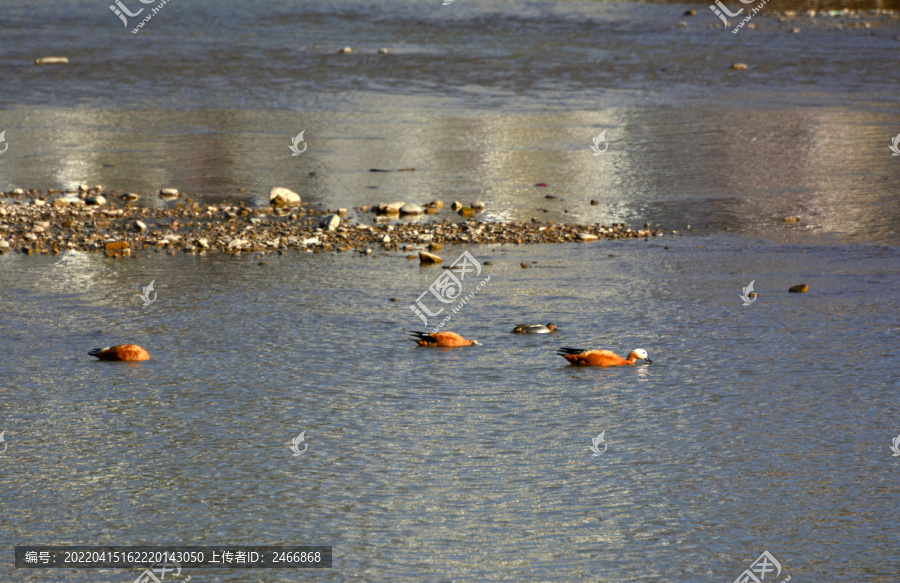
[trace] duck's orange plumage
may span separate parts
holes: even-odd
[[[652,362],[644,349],[636,349],[629,353],[628,358],[623,358],[607,350],[586,350],[566,347],[558,350],[557,354],[561,356],[574,365],[585,366],[598,366],[603,367],[627,365],[634,365],[637,360],[641,359],[649,363]]]
[[[147,351],[138,345],[128,344],[110,347],[93,349],[88,354],[94,356],[102,360],[117,361],[140,361],[149,360],[149,355]]]
[[[454,347],[476,345],[481,345],[475,340],[468,340],[455,333],[442,331],[431,334],[417,331],[411,331],[411,340],[421,346],[436,347]]]

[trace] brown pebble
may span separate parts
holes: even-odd
[[[393,302],[397,302],[400,301],[396,298],[390,298],[390,301]]]
[[[493,262],[489,261],[485,261],[484,260],[483,265],[490,266],[494,265],[493,264]]]
[[[529,264],[525,262],[523,262],[520,264],[523,269],[525,269],[529,267]]]
[[[596,206],[600,203],[596,200],[591,200],[590,203],[591,206]]]
[[[793,286],[787,290],[791,293],[807,293],[808,289],[808,285],[806,284],[800,284]]]
[[[784,223],[796,223],[801,221],[798,217],[785,217],[787,218],[783,218],[781,222]]]
[[[691,9],[684,12],[684,16],[692,16],[696,15],[696,10],[692,9]]]
[[[616,254],[609,254],[608,257],[613,258],[618,257],[618,255]]]
[[[733,63],[730,68],[734,70],[744,70],[748,68],[746,64],[742,63]]]
[[[125,241],[114,241],[105,243],[104,247],[105,251],[119,251],[128,248],[128,243]]]

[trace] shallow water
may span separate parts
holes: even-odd
[[[796,578],[891,581],[900,566],[893,555],[897,466],[887,447],[897,430],[898,298],[899,256],[895,248],[786,246],[721,235],[645,241],[469,250],[489,262],[475,281],[492,276],[448,326],[485,345],[454,350],[420,349],[406,340],[406,330],[423,327],[408,307],[441,272],[398,257],[292,254],[264,259],[151,255],[119,262],[80,253],[57,258],[5,255],[0,260],[2,289],[4,372],[9,389],[1,401],[9,451],[3,457],[3,544],[333,544],[335,568],[314,575],[253,571],[261,581],[329,580],[654,581],[731,581],[766,549]],[[553,353],[557,345],[649,350],[653,364],[609,370],[571,368]],[[123,571],[14,572],[4,560],[7,581],[125,581]],[[152,361],[132,365],[97,362],[85,355],[91,347],[136,341],[151,351]],[[556,321],[558,335],[525,337],[507,333],[519,321]],[[247,581],[246,571],[194,571],[191,576],[201,581]],[[158,300],[145,308],[136,287],[155,279]],[[754,304],[742,307],[738,292],[752,278],[760,295]],[[294,458],[288,444],[303,430],[310,448]],[[604,430],[609,450],[593,457],[590,440]],[[787,294],[786,288],[801,280],[811,285],[809,294]]]
[[[0,456],[0,580],[121,583],[134,580],[138,570],[14,570],[11,547],[26,544],[326,544],[334,547],[334,568],[312,572],[192,570],[192,581],[732,581],[766,549],[784,566],[777,580],[896,581],[898,462],[888,447],[897,433],[900,165],[887,146],[897,132],[898,20],[848,17],[787,21],[759,14],[757,30],[724,31],[704,4],[549,2],[212,2],[170,3],[136,36],[125,31],[105,3],[0,2],[0,125],[10,149],[0,157],[0,188],[70,188],[84,182],[145,195],[140,204],[160,206],[154,192],[169,185],[207,202],[238,199],[262,205],[272,185],[291,186],[311,208],[351,207],[391,200],[485,200],[484,218],[663,226],[662,238],[550,246],[445,248],[447,263],[464,250],[493,264],[464,282],[466,294],[491,277],[446,326],[485,345],[453,350],[420,349],[407,340],[408,330],[431,329],[450,308],[424,325],[408,307],[444,272],[395,255],[169,256],[158,252],[120,261],[83,253],[48,256],[0,255],[0,428],[7,448]],[[571,368],[554,353],[559,346],[647,349],[654,363],[609,370]],[[89,349],[126,342],[147,347],[153,359],[132,365],[96,362]],[[552,321],[561,329],[553,336],[511,336],[515,323]],[[34,67],[34,57],[67,53],[70,67]],[[286,147],[301,129],[310,148],[298,158]],[[587,146],[603,130],[610,149],[595,157]],[[760,297],[744,307],[738,295],[752,280]],[[159,296],[144,307],[138,291],[152,280]],[[287,446],[303,431],[309,450],[295,457]],[[588,446],[603,431],[608,449],[595,457]],[[813,7],[809,3],[779,2],[778,10]],[[408,168],[415,172],[369,173],[369,168]],[[796,283],[809,283],[809,294],[786,293]],[[372,221],[350,208],[349,220]]]

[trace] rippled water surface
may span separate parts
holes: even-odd
[[[757,27],[730,34],[703,3],[516,2],[172,1],[136,34],[129,33],[104,2],[0,2],[0,127],[9,149],[0,155],[0,189],[70,189],[83,182],[142,194],[141,205],[162,206],[156,190],[173,186],[202,202],[239,201],[262,206],[272,186],[290,186],[314,209],[349,207],[348,221],[372,222],[353,208],[382,201],[484,200],[483,220],[653,224],[664,237],[567,245],[448,247],[439,252],[449,262],[466,250],[486,265],[463,282],[466,294],[483,285],[446,327],[484,345],[449,350],[418,348],[406,336],[426,327],[408,307],[445,271],[406,260],[405,253],[206,256],[141,252],[123,261],[92,254],[0,255],[0,438],[0,582],[132,582],[140,570],[15,570],[12,548],[24,544],[332,545],[335,566],[314,572],[193,569],[192,582],[388,581],[731,582],[766,549],[783,565],[776,580],[896,582],[899,460],[888,447],[899,432],[900,160],[887,148],[897,133],[900,20],[886,16],[753,17]],[[653,363],[608,370],[571,368],[554,353],[559,346],[648,351]],[[146,347],[152,360],[131,364],[97,362],[88,350],[128,342]],[[508,334],[515,324],[553,321],[561,330],[551,337]],[[70,66],[35,67],[35,57],[69,55]],[[784,2],[777,10],[833,9],[835,4]],[[309,150],[294,158],[287,146],[302,129]],[[596,157],[587,146],[603,131],[609,149]],[[153,280],[158,299],[145,307],[138,293]],[[738,295],[752,280],[759,297],[746,307]],[[308,450],[295,457],[288,445],[303,431]],[[602,432],[607,449],[595,456],[589,446]],[[798,282],[810,285],[807,294],[787,293]],[[863,8],[898,8],[892,1]],[[415,172],[368,172],[413,167]]]
[[[718,235],[657,241],[474,250],[490,280],[453,319],[451,328],[485,345],[449,350],[419,348],[406,340],[406,331],[422,325],[407,307],[440,273],[400,257],[297,254],[266,258],[149,256],[119,262],[81,253],[57,258],[1,257],[2,281],[4,397],[2,407],[9,448],[3,458],[3,544],[332,544],[335,568],[305,576],[328,581],[375,580],[660,581],[677,571],[679,581],[731,581],[766,548],[796,577],[891,581],[900,567],[894,557],[898,466],[887,448],[897,429],[898,253],[892,248],[806,248],[766,244]],[[572,368],[553,353],[557,346],[607,347],[621,353],[643,346],[654,363],[610,370]],[[92,348],[129,341],[148,348],[153,360],[132,365],[96,362],[85,354]],[[509,335],[515,322],[550,320],[561,328],[553,337]],[[123,581],[123,572],[55,571],[53,581]],[[246,572],[194,571],[201,581],[247,581]],[[754,276],[760,296],[752,306],[741,306],[738,290]],[[48,581],[47,572],[14,572],[4,560],[5,580]],[[145,308],[136,287],[154,279],[159,299]],[[287,445],[302,430],[310,449],[296,458]],[[590,441],[603,430],[609,447],[602,456],[592,456]],[[300,581],[293,573],[265,572],[259,581]],[[786,288],[800,280],[811,284],[810,294],[787,294]]]

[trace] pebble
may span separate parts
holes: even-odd
[[[457,211],[462,208],[463,208],[463,204],[462,203],[458,201],[454,201],[451,206],[451,210]]]
[[[65,64],[69,63],[68,57],[62,56],[50,56],[46,57],[40,57],[35,60],[35,65]]]
[[[439,210],[444,208],[444,203],[440,200],[435,200],[426,204],[426,208],[429,209],[435,209]]]
[[[696,14],[696,10],[692,9],[691,9],[684,12],[684,16],[695,16]]]
[[[140,232],[144,231],[147,229],[147,225],[143,222],[139,220],[137,220],[132,223],[132,228],[137,231]]]
[[[590,203],[591,206],[596,206],[600,203],[596,200],[591,200]]]
[[[485,261],[484,260],[483,265],[488,266],[492,266],[495,264],[491,261]]]
[[[521,268],[525,269],[529,268],[529,264],[527,262],[523,262],[520,264]]]
[[[486,207],[485,203],[481,201],[477,200],[470,203],[471,208],[472,208],[477,211],[483,211]]]
[[[436,255],[429,253],[425,251],[420,251],[418,256],[421,264],[438,264],[443,262],[442,258]]]
[[[159,197],[164,200],[170,200],[178,197],[178,190],[173,188],[162,188],[159,193]]]
[[[97,206],[106,204],[106,199],[101,195],[93,195],[87,196],[84,200],[85,204],[90,205],[95,205]]]
[[[793,286],[787,290],[791,293],[807,293],[808,289],[808,285],[806,284],[800,284]]]
[[[348,46],[343,48],[338,51],[341,54],[347,54],[352,53],[352,48]]]
[[[730,68],[734,70],[744,70],[748,68],[746,64],[742,63],[733,63]]]
[[[598,236],[590,233],[579,233],[577,236],[579,241],[583,241],[585,242],[598,240],[599,238]]]
[[[389,52],[390,51],[386,48],[381,48],[378,50],[378,54],[388,54]]]
[[[119,198],[124,201],[131,202],[136,201],[140,199],[140,196],[136,194],[132,193],[125,193],[119,196]]]
[[[476,210],[471,207],[462,207],[457,211],[459,215],[460,215],[464,217],[470,217],[474,215]]]
[[[301,197],[296,193],[289,189],[282,187],[274,187],[270,190],[269,201],[273,206],[296,206],[301,204]]]
[[[781,222],[784,223],[797,223],[801,220],[797,217],[785,217],[787,218],[783,218]]]

